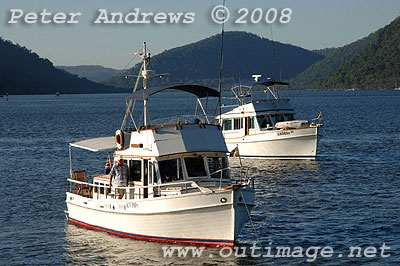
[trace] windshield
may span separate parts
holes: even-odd
[[[185,164],[188,176],[189,177],[197,177],[204,176],[208,175],[206,174],[204,162],[203,157],[199,156],[201,157],[193,157],[185,158]]]
[[[229,178],[229,173],[228,169],[226,169],[228,167],[227,158],[223,157],[208,157],[207,160],[210,173],[212,178],[220,178],[222,177],[224,179]],[[225,170],[221,170],[221,169],[225,169]]]
[[[182,168],[181,160],[179,159],[172,159],[170,160],[166,160],[158,161],[159,171],[161,179],[161,182],[164,183],[183,179]]]
[[[269,115],[260,115],[258,116],[257,117],[257,121],[260,128],[267,128],[271,127],[272,124],[270,119]]]

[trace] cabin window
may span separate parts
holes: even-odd
[[[275,124],[279,122],[285,121],[284,120],[284,118],[282,114],[275,114],[277,115],[273,115],[272,118]]]
[[[290,121],[294,120],[294,115],[292,114],[284,114],[284,120],[286,121]]]
[[[251,129],[255,129],[256,128],[255,117],[249,117],[248,120],[249,126],[247,126]]]
[[[140,182],[141,180],[141,160],[130,160],[129,163],[129,182],[138,181]]]
[[[223,122],[223,128],[224,132],[226,130],[231,130],[232,128],[232,120],[230,119],[224,119]]]
[[[221,174],[223,179],[228,178],[229,178],[229,174],[228,169],[226,169],[228,164],[227,163],[227,158],[223,157],[208,157],[207,160],[209,170],[212,178],[221,178]],[[224,169],[226,170],[221,170]]]
[[[179,180],[183,180],[182,166],[181,161],[180,159],[170,159],[172,160],[168,160],[158,161],[158,165],[161,179],[161,182],[164,183]]]
[[[202,157],[201,156],[199,157],[193,157],[185,158],[185,164],[188,176],[191,177],[197,177],[204,176],[208,175],[206,174],[204,162]]]
[[[153,183],[157,181],[153,179],[157,179],[154,177],[153,176],[153,171],[154,173],[153,167],[153,163],[151,162],[149,162],[149,183]]]
[[[241,124],[242,120],[241,118],[235,118],[234,121],[234,130],[237,130],[242,128]]]
[[[94,182],[94,186],[95,184],[94,189],[94,193],[97,193],[98,191],[98,187],[96,187],[100,184],[98,182]]]
[[[267,115],[260,115],[258,116],[257,117],[257,121],[259,125],[260,128],[268,128],[272,125],[270,117]]]

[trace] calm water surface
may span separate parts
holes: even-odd
[[[65,202],[66,178],[69,172],[68,143],[87,138],[114,135],[115,130],[120,127],[125,104],[123,94],[96,95],[26,96],[10,96],[8,102],[0,98],[0,173],[2,184],[0,188],[0,265],[243,265],[400,265],[400,91],[356,91],[352,92],[332,91],[327,92],[287,91],[283,95],[290,98],[297,111],[297,119],[310,119],[322,112],[324,125],[319,144],[319,158],[315,161],[294,161],[242,160],[249,175],[255,177],[257,190],[256,199],[257,205],[252,214],[253,227],[250,222],[245,225],[240,236],[240,247],[249,249],[259,238],[263,246],[274,250],[277,246],[309,248],[313,246],[332,247],[334,251],[333,258],[319,258],[309,263],[305,254],[303,258],[231,257],[224,258],[219,255],[220,249],[205,249],[200,258],[164,258],[162,252],[163,244],[138,241],[111,236],[105,233],[86,230],[67,224],[64,216]],[[193,100],[181,93],[164,93],[154,97],[151,103],[151,118],[156,119],[165,114],[194,113]],[[85,166],[90,175],[103,170],[107,155],[77,150],[73,151],[74,164]],[[358,246],[364,249],[370,246],[380,247],[384,244],[392,249],[386,251],[389,257],[381,258],[379,248],[376,257],[366,258],[348,258],[349,247]],[[239,171],[239,161],[233,158],[230,162],[236,175]]]

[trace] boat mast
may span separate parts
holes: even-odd
[[[223,8],[224,8],[222,24],[221,29],[221,42],[220,59],[219,78],[219,97],[218,101],[219,109],[219,122],[221,126],[222,124],[222,109],[221,111],[222,105],[221,101],[222,87],[222,79],[223,61],[223,56],[224,38],[224,34],[225,16],[225,0],[223,0]]]
[[[155,74],[155,70],[148,69],[148,65],[150,61],[150,53],[147,53],[146,43],[144,40],[143,45],[143,52],[136,52],[135,54],[141,57],[143,62],[139,71],[139,75],[125,75],[125,77],[137,77],[137,79],[134,87],[133,92],[136,92],[140,78],[143,78],[143,88],[146,89],[148,88],[148,80],[156,76],[162,78],[169,73]],[[147,98],[144,102],[143,119],[143,123],[144,127],[150,126],[149,125],[148,106],[148,102]],[[130,111],[132,104],[132,100],[130,100],[128,107],[127,105],[125,116],[121,127],[121,131],[125,130],[126,122],[127,118],[130,113]],[[133,103],[132,112],[135,105]],[[135,102],[136,104],[136,99]]]
[[[150,53],[147,54],[147,50],[146,43],[144,40],[143,45],[143,53],[140,54],[142,58],[143,61],[142,68],[143,69],[139,75],[144,78],[143,79],[143,88],[146,89],[148,88],[148,80],[153,77],[156,76],[154,70],[151,70],[147,67],[149,63],[150,59]],[[149,125],[148,108],[148,101],[146,98],[144,101],[143,120],[143,124],[145,128]],[[163,74],[160,74],[161,78]]]
[[[149,60],[150,56],[151,55],[147,56],[146,49],[146,43],[144,40],[143,47],[143,56],[142,54],[143,62],[143,69],[142,73],[143,79],[143,85],[144,89],[147,89],[148,87],[148,80],[149,78],[147,68],[147,60]],[[144,126],[147,127],[148,125],[148,108],[147,99],[145,99],[144,102]]]

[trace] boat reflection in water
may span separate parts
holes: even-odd
[[[78,265],[129,265],[133,264],[140,265],[140,264],[147,265],[157,265],[162,263],[171,263],[174,258],[163,258],[161,243],[157,243],[142,241],[136,241],[129,239],[117,237],[99,232],[83,229],[67,223],[65,228],[66,238],[66,242],[64,246],[65,252],[64,256],[66,260],[67,264]]]
[[[262,258],[256,257],[251,257],[251,249],[252,243],[247,241],[233,248],[229,247],[224,247],[224,249],[217,248],[191,247],[186,246],[155,242],[141,241],[117,237],[92,230],[88,230],[66,223],[65,232],[64,256],[66,264],[71,265],[245,265],[258,264],[262,262]],[[186,256],[179,255],[176,251],[170,256],[165,254],[162,250],[170,247],[181,248],[197,249],[202,251],[195,256],[189,251]],[[248,234],[252,230],[249,229]]]

